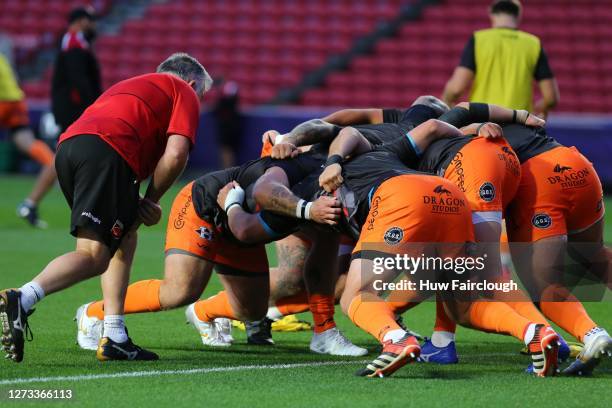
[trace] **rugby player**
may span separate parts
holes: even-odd
[[[269,286],[268,265],[265,244],[282,237],[284,232],[277,232],[269,227],[264,216],[256,212],[251,193],[256,182],[269,172],[280,174],[287,186],[291,186],[310,173],[320,168],[325,158],[324,154],[313,150],[294,160],[277,161],[267,157],[247,163],[241,166],[207,174],[190,183],[181,190],[174,201],[167,226],[164,280],[155,279],[136,282],[128,287],[124,313],[142,313],[173,309],[187,304],[186,319],[197,329],[204,345],[213,346],[230,346],[231,340],[227,325],[221,318],[245,321],[249,344],[273,344],[266,330],[262,330],[259,321],[263,319],[268,307]],[[98,301],[82,306],[77,312],[78,331],[77,340],[82,348],[93,349],[100,336],[104,302]],[[339,212],[336,200],[330,197],[321,197],[308,205],[304,218],[323,224],[333,223]],[[326,350],[343,355],[365,355],[367,350],[354,346],[335,327],[332,315],[329,323],[335,335],[328,337]],[[317,292],[326,291],[325,285],[333,282],[333,276],[320,276],[320,268],[305,267],[304,277],[312,296],[317,297]],[[316,259],[330,247],[329,234],[319,234],[310,227],[308,233],[313,243],[308,256]],[[206,300],[198,301],[210,278],[214,266],[225,290]],[[299,225],[291,219],[284,219],[286,234],[291,233]],[[289,213],[295,218],[297,199]]]
[[[372,150],[372,144],[360,133],[372,130],[381,131],[387,126],[346,128],[341,131],[330,147],[328,165],[318,181],[328,189],[341,183],[347,190],[339,190],[338,194],[345,207],[346,232],[358,232],[359,237],[348,274],[346,287],[341,300],[342,309],[354,323],[378,339],[383,347],[382,354],[358,374],[366,376],[388,376],[407,363],[415,360],[421,354],[418,342],[397,324],[393,310],[373,290],[368,272],[372,270],[371,256],[378,251],[368,250],[367,243],[381,243],[391,255],[397,250],[399,244],[422,242],[439,243],[463,243],[473,241],[470,212],[464,194],[450,181],[431,175],[427,175],[405,167],[404,162],[417,159],[419,144],[415,140],[421,131],[435,125],[443,128],[459,137],[460,133],[457,129],[437,121],[428,121],[394,142],[385,144]],[[474,302],[467,304],[447,305],[454,318],[462,324],[483,330],[513,335],[528,345],[537,364],[536,375],[543,376],[555,374],[557,364],[558,335],[548,326],[536,324],[521,316],[503,302]],[[422,195],[436,195],[449,193],[457,203],[454,213],[433,212],[429,205],[423,203]],[[343,164],[340,179],[335,171],[345,156],[366,152]],[[350,197],[354,197],[354,205],[348,205]]]
[[[135,345],[128,336],[124,321],[124,303],[130,268],[136,247],[136,230],[141,223],[148,226],[156,224],[162,215],[159,200],[184,169],[190,150],[195,142],[199,116],[199,100],[210,87],[212,80],[200,63],[188,54],[176,53],[160,64],[156,73],[143,75],[122,81],[111,87],[60,136],[56,164],[59,182],[71,210],[71,234],[76,237],[76,250],[56,258],[35,278],[18,289],[7,289],[0,292],[0,321],[2,325],[2,344],[9,357],[16,362],[21,362],[24,354],[24,336],[31,334],[27,317],[33,312],[33,305],[48,295],[62,290],[91,277],[101,275],[104,298],[104,336],[98,345],[97,356],[98,360],[154,360],[159,356]],[[139,183],[151,175],[151,180],[143,199],[139,194]]]
[[[499,247],[503,211],[514,196],[520,179],[520,167],[516,155],[501,136],[501,128],[493,123],[485,123],[474,131],[481,136],[448,138],[438,140],[425,150],[418,163],[411,166],[422,171],[442,176],[452,181],[467,195],[475,231],[475,240],[481,243],[480,249],[489,256],[489,277],[501,281]],[[346,109],[331,114],[322,120],[338,125],[394,123],[400,124],[406,129],[411,129],[429,119],[439,116],[448,111],[448,107],[440,100],[432,96],[420,96],[408,110],[390,109]],[[422,360],[446,364],[458,362],[455,344],[455,322],[447,316],[441,303],[438,303],[434,331],[431,339],[423,343]],[[388,298],[397,316],[419,303],[410,292],[396,291]],[[523,302],[510,302],[515,309],[538,323],[548,325],[544,317],[527,298],[521,296]],[[381,133],[374,137],[367,132],[363,135],[371,142],[378,144],[393,141],[394,135]],[[535,116],[527,115],[525,110],[520,118],[537,127],[545,123]],[[562,338],[561,356],[564,360],[570,351]],[[280,138],[281,144],[293,142],[290,135]],[[456,111],[440,116],[443,121],[448,114],[452,118]],[[485,107],[475,104],[474,109]],[[335,185],[327,189],[333,190]]]
[[[54,153],[42,140],[38,140],[30,128],[27,106],[24,93],[19,86],[11,66],[9,57],[0,52],[0,127],[8,129],[9,136],[19,151],[29,156],[42,166],[34,186],[27,198],[17,206],[17,215],[27,221],[30,225],[40,228],[46,228],[47,224],[38,217],[38,206],[43,198],[52,187],[56,179],[56,173],[54,165]]]
[[[532,297],[539,300],[539,308],[546,317],[557,324],[585,345],[576,360],[564,372],[571,375],[590,374],[603,357],[612,355],[612,339],[605,329],[600,327],[591,319],[581,303],[564,286],[562,277],[566,264],[566,253],[577,262],[600,277],[609,285],[611,251],[603,245],[604,216],[603,191],[599,178],[591,163],[574,147],[563,146],[547,134],[544,128],[536,128],[513,124],[518,112],[488,104],[488,109],[475,112],[464,105],[456,108],[458,115],[450,122],[458,126],[477,127],[479,122],[490,120],[508,124],[503,127],[505,137],[517,155],[521,164],[521,181],[515,198],[509,206],[507,227],[509,241],[530,244],[511,246],[513,260]]]

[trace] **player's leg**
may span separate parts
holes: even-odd
[[[12,109],[9,119],[8,117],[11,138],[15,144],[19,151],[37,161],[42,167],[34,186],[28,197],[18,206],[17,211],[18,216],[27,220],[31,225],[42,228],[46,227],[46,223],[38,218],[38,206],[41,200],[52,187],[57,177],[54,164],[54,153],[43,141],[36,139],[32,131],[28,126],[29,122],[27,111],[27,107],[24,101],[11,103]]]
[[[336,299],[336,286],[338,274],[338,252],[340,236],[318,228],[309,228],[308,235],[312,243],[304,265],[304,279],[308,295],[309,307],[314,320],[313,336],[310,343],[310,350],[316,353],[347,356],[362,356],[367,354],[367,350],[354,345],[342,334],[336,326],[334,315]]]

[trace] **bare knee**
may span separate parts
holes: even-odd
[[[161,307],[165,310],[172,309],[187,305],[197,301],[200,297],[203,291],[203,287],[200,282],[187,279],[181,280],[170,280],[166,277],[161,284],[159,298]]]

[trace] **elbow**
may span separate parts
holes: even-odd
[[[258,181],[255,184],[252,191],[252,197],[256,204],[260,206],[264,203],[269,194],[267,183],[262,183]]]
[[[247,230],[244,228],[240,228],[238,229],[232,229],[232,233],[237,240],[241,242],[249,244],[251,243],[249,240],[250,237]]]
[[[187,162],[189,155],[189,151],[186,149],[172,149],[166,151],[165,154],[166,158],[177,168],[184,168]]]

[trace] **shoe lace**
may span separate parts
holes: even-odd
[[[26,319],[24,326],[24,330],[25,338],[28,342],[32,342],[34,338],[34,336],[29,324],[29,319]],[[26,316],[30,316],[35,310],[36,309],[32,309],[26,313]]]
[[[353,343],[340,331],[336,329],[334,336],[334,337],[337,341],[338,344],[344,347],[355,347]]]

